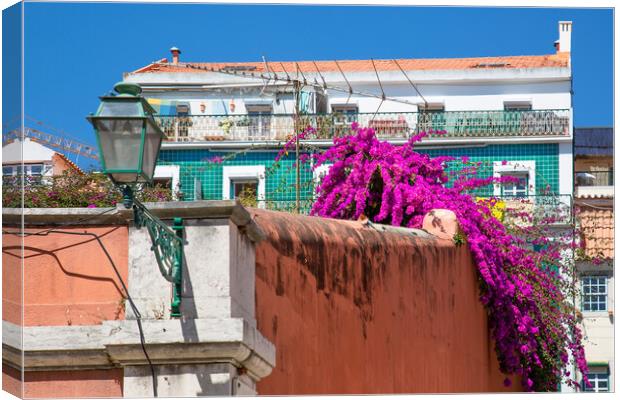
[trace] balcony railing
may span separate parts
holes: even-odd
[[[573,220],[573,215],[572,211],[573,203],[572,195],[529,195],[527,196],[494,196],[498,201],[499,205],[498,210],[503,216],[504,222],[516,224],[521,226],[542,225],[564,225],[571,224]]]
[[[406,139],[420,131],[447,131],[444,135],[430,135],[436,138],[487,138],[510,137],[561,137],[570,135],[570,110],[557,110],[509,111],[464,111],[392,113],[321,114],[303,115],[299,117],[298,126],[303,127],[310,125],[317,128],[317,139],[329,139],[349,134],[352,121],[375,129],[378,137],[385,139]],[[295,116],[288,114],[271,114],[267,115],[195,115],[183,116],[159,115],[154,118],[165,133],[168,141],[283,141],[291,137],[295,127]]]
[[[602,171],[575,171],[575,184],[578,186],[613,186],[613,170],[606,170]]]

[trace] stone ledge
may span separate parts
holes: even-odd
[[[63,370],[111,368],[121,366],[146,364],[139,337],[136,321],[125,320],[121,321],[107,321],[100,325],[78,326],[43,326],[23,327],[23,349],[20,338],[22,327],[3,320],[3,360],[13,366],[27,370]],[[245,367],[254,378],[259,379],[269,374],[275,365],[275,347],[245,320],[236,318],[225,319],[169,320],[142,320],[147,352],[155,364],[182,364],[226,362]]]
[[[34,226],[77,225],[81,226],[100,225],[126,225],[133,220],[133,213],[131,209],[126,209],[121,205],[117,205],[116,208],[16,208],[2,208],[3,224],[21,226],[22,218],[25,225]],[[164,220],[177,217],[187,219],[229,219],[254,242],[262,240],[266,237],[261,229],[256,225],[248,211],[236,200],[185,201],[153,203],[145,203],[146,207],[157,217]],[[104,213],[107,209],[110,212]]]

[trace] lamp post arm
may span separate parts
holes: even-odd
[[[165,279],[173,284],[173,296],[171,307],[171,316],[176,317],[181,316],[180,309],[182,286],[183,250],[186,242],[183,238],[183,222],[181,218],[175,218],[172,229],[155,216],[137,199],[133,198],[132,206],[134,214],[134,224],[137,229],[144,227],[148,230],[152,245],[151,249],[154,253],[160,272]]]

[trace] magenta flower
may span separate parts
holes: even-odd
[[[522,222],[508,229],[493,212],[497,201],[478,202],[471,192],[498,183],[515,181],[513,177],[496,178],[478,176],[481,161],[469,165],[448,184],[450,177],[445,168],[452,157],[432,157],[414,151],[414,145],[428,135],[424,132],[415,135],[402,147],[379,141],[373,130],[353,124],[354,135],[334,138],[332,147],[301,161],[312,161],[315,169],[328,162],[332,166],[316,190],[317,197],[310,214],[324,217],[357,220],[362,214],[375,223],[420,228],[424,217],[429,211],[439,208],[450,209],[455,213],[480,277],[480,300],[488,310],[490,328],[503,373],[520,375],[525,389],[533,391],[553,391],[562,378],[567,362],[563,354],[570,351],[581,373],[588,373],[580,330],[562,289],[570,283],[570,269],[562,265],[558,246],[571,240],[549,241],[543,238],[551,237],[550,231],[545,231],[546,224],[556,221],[557,217],[545,215],[537,216],[529,206],[533,204],[526,199],[512,208],[507,206],[502,212]],[[276,162],[295,144],[296,139],[307,139],[317,131],[309,128],[290,139],[278,155]],[[530,245],[536,239],[544,247],[534,252]],[[557,267],[562,273],[549,272],[548,264]]]

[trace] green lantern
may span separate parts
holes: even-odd
[[[114,88],[118,95],[100,96],[101,103],[96,113],[86,118],[94,125],[101,158],[103,172],[109,176],[115,184],[126,185],[152,182],[155,167],[164,134],[153,118],[155,111],[140,94],[142,90],[138,84],[120,82],[116,84]]]
[[[141,87],[136,84],[119,82],[113,87],[118,94],[100,97],[101,103],[96,113],[87,117],[94,127],[98,143],[103,172],[108,175],[117,186],[122,188],[124,199],[123,203],[126,208],[133,208],[134,226],[138,229],[146,227],[148,231],[159,270],[163,277],[172,284],[171,317],[181,317],[182,270],[185,241],[183,237],[183,220],[175,217],[173,229],[151,213],[134,195],[135,183],[151,183],[164,134],[156,123],[153,117],[155,111],[141,95]]]

